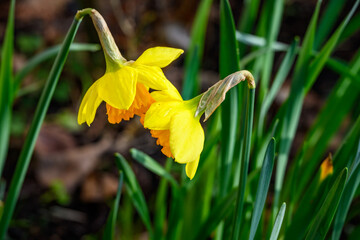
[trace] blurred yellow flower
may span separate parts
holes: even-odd
[[[149,107],[154,101],[148,91],[151,88],[157,90],[166,90],[168,81],[160,69],[168,65],[182,54],[184,50],[165,47],[155,47],[147,50],[135,61],[110,61],[106,58],[106,73],[90,87],[82,100],[78,114],[78,123],[81,124],[85,122],[90,126],[95,117],[96,111],[101,102],[105,100],[107,109],[108,119],[110,123],[118,123],[123,119],[128,120],[136,114],[139,115],[144,114]]]
[[[174,158],[175,161],[179,163],[186,164],[186,173],[189,178],[192,179],[196,172],[204,143],[204,131],[199,121],[202,113],[195,117],[195,114],[201,95],[187,101],[183,101],[182,97],[174,86],[169,81],[168,84],[167,90],[163,91],[155,91],[150,94],[156,102],[152,104],[142,120],[144,121],[144,127],[150,129],[153,137],[157,139],[157,144],[163,146],[162,151],[166,156]]]
[[[332,174],[333,174],[333,169],[332,156],[330,152],[328,156],[324,161],[323,161],[320,167],[320,181],[322,181],[327,177]]]

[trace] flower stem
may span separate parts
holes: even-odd
[[[5,203],[4,210],[0,223],[0,239],[4,239],[18,199],[26,174],[36,142],[38,136],[53,94],[67,57],[71,44],[73,41],[83,16],[86,15],[87,10],[83,12],[79,11],[76,15],[74,20],[69,30],[61,48],[53,65],[45,86],[35,112],[34,118],[32,122],[18,161],[9,189],[7,198]]]
[[[246,107],[245,128],[244,135],[244,142],[242,154],[240,159],[241,165],[241,174],[239,180],[239,186],[234,218],[233,225],[232,235],[231,239],[236,240],[234,239],[239,239],[240,230],[241,226],[241,221],[243,216],[244,198],[246,184],[248,171],[249,162],[251,145],[251,137],[253,122],[254,105],[255,93],[255,85],[252,87],[250,84],[248,85],[249,89],[247,95],[248,95]]]

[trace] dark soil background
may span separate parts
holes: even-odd
[[[84,125],[78,127],[76,117],[82,95],[91,84],[104,73],[105,62],[102,52],[97,52],[74,52],[70,53],[37,143],[35,152],[19,200],[9,233],[10,239],[96,239],[100,236],[107,218],[110,204],[116,193],[117,187],[117,170],[112,156],[114,152],[120,152],[130,161],[129,149],[134,147],[145,152],[162,162],[165,160],[149,133],[135,120],[115,125],[107,123],[105,105],[101,104],[94,122],[90,128]],[[89,7],[97,9],[104,17],[123,55],[128,59],[135,59],[147,48],[157,46],[168,46],[186,49],[189,43],[191,29],[198,1],[188,0],[102,0],[18,0],[16,4],[14,72],[18,71],[34,56],[50,47],[61,43],[77,10]],[[20,97],[15,101],[10,147],[4,173],[5,180],[9,183],[30,122],[44,83],[52,65],[53,59],[42,64],[24,80]],[[290,43],[295,36],[303,36],[316,4],[315,0],[292,0],[286,2],[279,38],[281,42]],[[207,30],[205,49],[200,77],[203,89],[218,80],[219,12],[219,2],[214,0]],[[321,75],[306,99],[298,132],[294,146],[298,146],[337,79],[339,75],[327,69]],[[150,203],[158,185],[159,178],[149,172],[136,163],[131,163],[147,199]],[[75,42],[90,43],[98,43],[98,39],[90,18],[86,17],[81,25]],[[182,86],[184,55],[165,70],[165,74],[180,90]],[[337,49],[335,56],[346,60],[350,60],[360,40],[359,33]],[[0,41],[2,41],[6,25],[9,0],[0,0]],[[243,1],[230,1],[235,19],[240,19]],[[289,83],[287,82],[276,100],[274,110],[286,99],[289,89]],[[148,238],[136,214],[134,219],[128,219],[139,226],[136,234],[142,239]],[[283,54],[276,54],[275,67],[281,62]],[[338,145],[343,135],[339,134],[334,142],[334,146]],[[323,7],[329,2],[324,0]]]

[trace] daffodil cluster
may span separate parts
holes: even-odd
[[[239,71],[216,83],[204,93],[190,100],[184,101],[178,91],[165,76],[162,70],[182,54],[184,50],[166,47],[156,47],[148,49],[136,61],[127,61],[121,54],[102,16],[95,10],[91,10],[91,17],[100,39],[104,52],[106,63],[106,73],[88,89],[80,105],[78,116],[78,123],[81,124],[85,122],[90,126],[95,117],[97,108],[104,100],[107,109],[108,121],[114,124],[131,118],[135,115],[140,116],[140,121],[145,128],[149,129],[152,136],[157,139],[157,144],[162,146],[162,152],[168,157],[174,158],[177,163],[186,164],[185,168],[187,176],[191,179],[195,176],[204,144],[204,132],[200,122],[201,115],[205,114],[205,122],[225,98],[226,92],[240,82],[248,79],[248,89],[255,88],[254,79],[249,71]]]
[[[88,89],[80,105],[78,116],[78,123],[81,124],[85,122],[90,126],[95,117],[97,108],[104,101],[106,106],[109,123],[119,123],[123,120],[128,120],[135,115],[141,116],[140,120],[144,127],[149,129],[153,137],[157,138],[157,143],[163,147],[162,151],[166,156],[174,158],[178,162],[186,165],[186,173],[189,178],[193,178],[197,169],[204,142],[204,132],[199,120],[201,115],[194,116],[201,96],[188,101],[184,101],[178,91],[165,76],[162,69],[179,57],[184,50],[166,47],[156,47],[148,49],[135,61],[127,61],[120,53],[105,22],[99,13],[94,9],[90,15],[96,28],[104,51],[106,63],[106,73]],[[150,88],[154,91],[149,92]]]

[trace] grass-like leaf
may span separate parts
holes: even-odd
[[[1,178],[4,165],[8,149],[9,137],[10,133],[11,111],[11,94],[13,86],[13,76],[12,72],[13,60],[14,34],[14,26],[15,4],[15,0],[11,0],[10,5],[7,25],[6,26],[6,30],[2,47],[0,73],[0,178]]]
[[[262,62],[261,80],[258,99],[261,105],[267,93],[269,86],[270,78],[272,71],[274,57],[274,53],[271,48],[271,47],[277,38],[278,33],[281,25],[281,21],[283,9],[284,5],[282,0],[277,0],[265,3],[270,5],[263,9],[267,12],[263,14],[260,21],[267,21],[266,36],[266,48],[267,50],[264,55],[257,60]]]
[[[325,41],[334,25],[336,23],[336,19],[338,19],[339,15],[345,4],[345,1],[331,0],[327,5],[327,6],[319,22],[319,26],[316,35],[315,39],[314,46],[315,49],[319,49],[322,43]]]
[[[276,218],[272,231],[270,236],[270,240],[277,240],[279,235],[282,224],[285,214],[286,207],[286,203],[283,203]]]
[[[130,197],[134,206],[138,212],[148,231],[151,239],[153,235],[153,231],[152,227],[149,213],[145,199],[143,193],[134,173],[129,165],[123,156],[116,152],[115,157],[116,163],[118,168],[123,171],[124,175],[125,185],[126,185],[127,193]]]
[[[323,239],[325,238],[338,206],[342,193],[344,189],[348,171],[346,167],[341,172],[335,181],[327,195],[325,200],[316,215],[313,219],[306,237],[307,240],[317,239]]]
[[[199,229],[195,235],[194,236],[193,240],[197,240],[206,239],[216,227],[231,211],[234,207],[235,202],[238,190],[238,188],[234,188],[230,193],[217,204],[213,207],[208,217],[205,222],[202,223]]]
[[[294,62],[297,52],[298,44],[298,40],[294,40],[294,41],[289,48],[275,77],[271,87],[262,104],[261,103],[260,114],[258,124],[258,130],[257,128],[258,136],[262,136],[263,128],[264,120],[265,122],[265,117],[269,109],[281,87],[287,76]]]
[[[203,53],[205,36],[208,18],[212,4],[212,0],[202,0],[197,12],[194,23],[193,24],[191,36],[191,41],[189,49],[186,54],[185,65],[185,71],[184,84],[182,92],[182,95],[185,100],[187,100],[198,94],[199,88],[198,77],[198,73]]]
[[[178,187],[178,183],[177,182],[169,172],[164,169],[161,165],[152,158],[146,154],[134,148],[133,147],[130,151],[132,157],[146,168],[159,176],[164,178],[168,180],[174,187]]]
[[[277,163],[275,186],[275,192],[273,208],[273,217],[278,211],[278,206],[280,199],[280,193],[283,184],[286,166],[287,166],[288,156],[292,141],[293,141],[298,124],[304,97],[305,77],[308,70],[308,63],[311,57],[311,52],[312,52],[317,20],[319,15],[321,0],[317,2],[316,8],[306,32],[302,47],[300,51],[296,66],[295,67],[295,73],[293,77],[293,81],[291,86],[290,95],[286,107],[284,118],[280,120],[280,129],[281,131],[279,143],[279,157]]]
[[[360,0],[357,0],[354,4],[352,8],[335,32],[326,43],[319,53],[316,57],[311,64],[308,75],[308,79],[306,81],[306,87],[305,91],[308,92],[311,87],[321,71],[330,55],[334,49],[343,31],[355,12],[358,7]]]
[[[350,21],[344,30],[344,31],[339,40],[340,43],[342,43],[345,41],[354,34],[359,31],[360,27],[360,15],[358,12]]]
[[[73,41],[82,18],[75,18],[70,28],[54,63],[36,109],[35,114],[18,161],[15,170],[9,189],[7,198],[5,204],[4,212],[0,222],[0,239],[4,239],[8,227],[14,211],[22,185],[24,181],[38,135],[40,131],[40,128],[43,122],[52,97],[56,87],[59,78],[65,63],[69,50],[70,46]]]
[[[237,31],[236,32],[236,40],[240,42],[247,45],[261,47],[265,47],[267,44],[268,46],[266,39],[262,37]],[[271,46],[269,46],[271,50],[276,51],[287,51],[289,47],[289,45],[281,42],[276,41],[275,40]]]
[[[221,189],[219,197],[221,198],[225,196],[229,185],[231,173],[231,169],[236,139],[236,133],[238,118],[238,88],[232,88],[227,95],[227,97],[221,106],[221,119],[222,123],[221,138],[222,147],[221,152],[220,175],[220,189]],[[228,0],[221,0],[220,3],[220,76],[221,79],[239,70],[239,62],[238,47],[235,35],[235,26],[230,5]]]
[[[359,141],[357,153],[357,154],[350,169],[349,176],[349,178],[347,182],[338,207],[337,212],[335,216],[332,237],[333,240],[340,239],[340,235],[346,219],[350,205],[354,197],[356,190],[357,190],[360,183],[360,164],[359,166],[360,158],[360,139]]]
[[[257,188],[254,208],[252,216],[249,239],[251,240],[254,239],[259,222],[261,217],[268,191],[273,169],[275,153],[275,140],[273,137],[269,142],[263,163]]]
[[[304,169],[302,178],[298,180],[298,188],[299,190],[304,188],[312,175],[315,171],[331,139],[341,125],[344,119],[356,103],[356,99],[360,92],[360,88],[356,87],[356,82],[347,77],[340,78],[330,94],[325,104],[308,133],[304,142],[307,142],[306,146],[302,146],[305,150],[304,161],[301,168]],[[358,73],[360,70],[360,50],[354,58],[350,65],[350,73]],[[298,155],[295,160],[298,161],[299,157]],[[337,165],[338,161],[335,161],[335,165]],[[298,191],[299,195],[302,191]],[[333,116],[330,118],[327,116]],[[340,161],[344,158],[341,158]]]
[[[50,48],[45,51],[42,52],[30,59],[27,63],[20,71],[16,73],[14,80],[13,94],[13,98],[16,97],[16,92],[18,91],[21,84],[24,78],[35,68],[45,61],[50,59],[55,56],[59,51],[61,47],[60,44],[59,46],[55,46]],[[72,43],[70,47],[69,51],[97,51],[101,49],[100,45],[98,44],[90,44],[76,43]]]
[[[164,225],[166,221],[167,201],[168,185],[168,181],[166,178],[162,178],[160,181],[157,193],[156,195],[155,210],[156,213],[154,217],[154,239],[158,239],[160,240],[164,238],[163,234],[164,226]],[[170,170],[173,160],[169,158],[168,158],[165,166],[165,170],[168,171]]]
[[[120,170],[119,174],[119,178],[117,194],[110,212],[108,217],[104,232],[103,239],[107,240],[111,240],[114,239],[115,233],[115,229],[116,221],[118,213],[119,206],[121,195],[122,188],[123,182],[123,174]]]
[[[235,212],[232,229],[232,239],[238,239],[240,234],[241,225],[241,221],[243,216],[244,200],[248,172],[250,155],[252,130],[254,109],[255,89],[249,89],[247,93],[246,112],[244,122],[244,127],[243,134],[244,132],[243,143],[243,149],[241,152],[240,162],[241,164],[241,174],[239,180],[239,190],[236,205]]]

